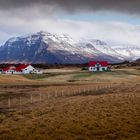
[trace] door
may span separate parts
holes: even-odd
[[[96,64],[97,71],[100,71],[100,67],[101,67],[99,63]]]
[[[97,67],[97,71],[101,70],[100,69],[100,67]]]

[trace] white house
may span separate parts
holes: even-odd
[[[43,72],[34,68],[32,65],[26,64],[21,64],[17,66],[18,67],[11,65],[7,66],[9,67],[1,68],[1,73],[6,74],[28,74],[32,73],[37,74],[42,74]]]
[[[108,62],[106,61],[91,61],[88,63],[88,67],[89,71],[95,72],[98,71],[107,71],[108,69]]]

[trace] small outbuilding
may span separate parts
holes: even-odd
[[[108,62],[106,61],[91,61],[88,63],[88,67],[89,71],[93,72],[100,71],[107,71],[108,69]]]

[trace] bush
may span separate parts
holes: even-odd
[[[88,70],[88,67],[83,67],[82,70]]]

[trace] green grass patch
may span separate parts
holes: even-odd
[[[121,70],[119,71],[115,71],[107,72],[110,74],[114,76],[126,76],[130,75],[135,76],[140,76],[140,73],[139,73],[135,71],[125,71]]]
[[[46,78],[59,75],[58,73],[46,73],[44,74],[29,74],[23,75],[25,78],[35,80],[45,79]]]
[[[74,79],[79,78],[83,78],[90,77],[96,75],[109,74],[113,72],[107,71],[103,71],[91,72],[87,71],[85,72],[78,73],[73,77]]]
[[[80,73],[75,75],[74,78],[80,78],[89,77],[93,75],[94,74],[88,72],[86,73]]]
[[[83,67],[82,70],[88,70],[88,67]]]
[[[119,77],[134,76],[140,76],[140,73],[137,71],[125,71],[121,70],[115,71],[104,71],[100,72],[100,71],[95,72],[83,71],[82,70],[78,72],[61,73],[52,73],[36,74],[32,74],[22,75],[26,78],[29,79],[38,80],[47,78],[61,75],[69,75],[73,74],[74,75],[72,79],[72,80],[91,77],[92,76],[110,76]]]

